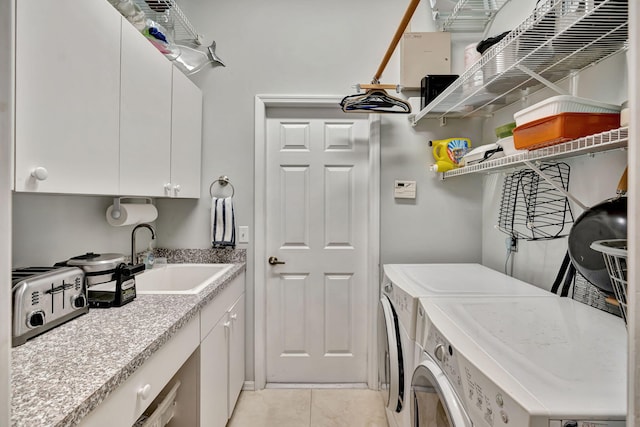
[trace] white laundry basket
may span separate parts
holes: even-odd
[[[177,391],[181,384],[180,381],[177,381],[162,400],[153,411],[148,414],[146,413],[135,423],[133,427],[165,427],[173,417],[175,413]],[[148,411],[149,411],[153,408],[150,407]]]
[[[604,257],[606,267],[609,274],[612,286],[614,290],[615,296],[620,306],[621,314],[626,324],[627,320],[627,239],[614,239],[612,240],[601,240],[593,242],[590,246],[592,249],[602,253]]]

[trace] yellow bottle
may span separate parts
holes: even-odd
[[[430,170],[434,172],[445,172],[454,169],[455,167],[452,162],[447,161],[443,160],[440,160],[430,166]]]
[[[445,172],[458,167],[462,158],[469,150],[471,146],[471,141],[467,138],[448,138],[450,139],[436,140],[431,141],[433,156],[436,162],[430,169],[437,172]]]

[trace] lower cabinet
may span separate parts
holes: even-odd
[[[224,427],[231,416],[244,382],[245,373],[244,369],[245,363],[245,278],[243,273],[231,282],[228,287],[207,306],[201,311],[201,330],[202,340],[200,348],[200,427]]]
[[[230,326],[229,349],[229,360],[228,365],[229,369],[228,380],[228,416],[230,419],[236,403],[243,386],[245,378],[245,296],[244,293],[229,311]]]
[[[80,422],[81,427],[145,426],[165,425],[153,423],[154,419],[169,421],[168,427],[225,427],[232,413],[245,379],[245,272],[235,278],[195,317],[150,358],[103,402]]]

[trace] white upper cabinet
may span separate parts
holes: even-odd
[[[172,115],[171,144],[171,196],[175,197],[194,198],[200,198],[201,176],[202,118],[202,94],[199,88],[188,79],[184,74],[174,67],[173,74],[173,92]]]
[[[55,1],[21,0],[16,2],[16,21],[15,190],[55,193],[114,194],[118,193],[120,70],[120,43],[121,15],[105,0],[61,0]]]
[[[164,197],[200,198],[202,111],[202,92],[166,58],[107,1],[100,0],[41,2],[34,0],[20,0],[16,5],[15,190],[29,192]]]
[[[119,193],[125,195],[159,197],[166,196],[165,187],[170,179],[172,85],[172,65],[159,51],[152,46],[146,38],[123,18],[122,37],[120,127],[120,186]]]

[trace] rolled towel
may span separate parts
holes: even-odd
[[[228,197],[222,198],[212,197],[211,212],[211,236],[212,246],[216,248],[223,247],[235,247],[235,223],[233,203],[232,197]]]

